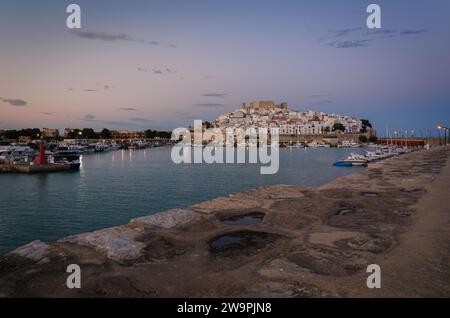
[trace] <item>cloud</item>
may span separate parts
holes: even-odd
[[[138,111],[138,109],[131,107],[127,107],[125,108],[120,108],[120,110],[127,111]]]
[[[353,48],[366,47],[372,42],[384,39],[394,38],[399,36],[421,34],[429,31],[428,29],[406,30],[384,29],[367,29],[359,27],[357,28],[351,28],[329,31],[327,35],[317,40],[321,42],[327,41],[325,45],[336,48]]]
[[[208,80],[217,78],[211,75],[206,75],[202,77],[204,78],[202,79],[208,79]]]
[[[155,67],[151,69],[149,68],[138,67],[137,70],[138,72],[142,72],[146,73],[151,72],[151,73],[161,75],[159,74],[167,73],[171,74],[172,73],[176,73],[178,72],[167,67],[165,68],[157,68]]]
[[[361,27],[358,27],[354,28],[349,28],[332,31],[332,36],[330,37],[337,38],[338,38],[349,35],[349,34],[362,30],[362,28]]]
[[[50,112],[41,112],[42,115],[50,116],[54,114]]]
[[[194,106],[199,107],[226,107],[228,106],[223,104],[217,103],[197,103],[199,104],[195,104]]]
[[[20,99],[13,99],[1,98],[0,96],[0,100],[1,100],[5,103],[9,104],[9,105],[18,107],[22,107],[26,106],[28,102],[24,100]]]
[[[216,97],[220,98],[224,97],[228,95],[227,93],[209,93],[201,95],[204,97]]]
[[[372,29],[374,30],[369,30],[365,33],[368,35],[379,35],[394,34],[398,33],[398,31],[393,29]]]
[[[81,119],[81,120],[86,121],[94,121],[96,120],[96,116],[95,116],[91,114],[88,114],[84,116]]]
[[[367,47],[369,42],[373,41],[371,40],[368,39],[364,40],[352,40],[336,41],[328,43],[327,44],[328,46],[336,48],[352,48]]]
[[[111,86],[106,84],[104,85],[102,85],[100,89],[93,88],[89,88],[81,89],[71,87],[67,89],[73,92],[77,91],[88,92],[97,92],[101,90],[102,89],[107,90],[111,89]]]
[[[130,121],[139,122],[145,123],[149,122],[153,122],[153,120],[151,119],[142,118],[138,117],[133,117],[129,118]]]
[[[328,94],[320,94],[316,95],[312,95],[306,96],[308,98],[318,98],[329,97],[332,95]]]
[[[72,30],[71,33],[72,34],[79,37],[84,39],[104,41],[110,42],[115,41],[126,41],[140,43],[155,46],[161,43],[157,41],[149,41],[139,38],[135,38],[126,33],[122,33],[112,34],[100,31],[88,31]]]
[[[427,29],[422,29],[418,30],[405,30],[400,32],[401,35],[412,35],[424,33],[430,31]]]

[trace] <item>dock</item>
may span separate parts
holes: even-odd
[[[449,229],[450,147],[437,147],[390,158],[370,165],[370,169],[343,177],[317,188],[309,188],[287,185],[269,185],[177,209],[135,218],[127,224],[66,237],[54,242],[34,241],[0,257],[0,294],[4,297],[266,297],[450,297]],[[69,289],[64,284],[68,276],[66,269],[69,264],[80,264],[83,277],[82,289]],[[382,270],[382,289],[369,289],[366,285],[368,264],[378,264]]]
[[[79,169],[79,164],[63,163],[47,163],[49,164],[40,165],[18,164],[8,164],[0,165],[0,173],[20,173],[31,174],[42,173],[63,172],[74,171]]]

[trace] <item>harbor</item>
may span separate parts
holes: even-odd
[[[7,297],[88,297],[92,296],[117,297],[381,297],[450,297],[450,291],[445,279],[450,273],[448,260],[449,212],[450,149],[446,147],[434,147],[383,160],[358,173],[350,174],[318,187],[304,187],[284,185],[268,185],[151,215],[133,218],[128,224],[70,236],[51,242],[36,241],[18,248],[0,258],[0,293]],[[63,286],[66,276],[65,267],[70,263],[81,264],[84,284],[82,289],[68,289]],[[369,290],[365,285],[367,264],[379,263],[383,270],[383,289]]]
[[[167,139],[131,139],[126,141],[108,140],[73,140],[53,141],[47,142],[36,140],[25,144],[16,142],[0,145],[0,173],[25,173],[29,174],[78,171],[80,166],[80,157],[96,153],[102,153],[119,150],[135,150],[159,147],[172,143]]]

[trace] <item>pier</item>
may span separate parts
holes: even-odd
[[[18,164],[14,164],[0,165],[0,173],[24,173],[28,174],[41,173],[45,173],[60,172],[77,170],[75,166],[70,163],[56,163],[54,164],[51,163],[42,165]]]
[[[0,258],[0,295],[7,297],[307,297],[450,297],[449,230],[450,147],[436,147],[390,158],[375,164],[363,172],[343,177],[317,188],[307,188],[285,185],[266,186],[195,204],[191,206],[133,219],[128,224],[67,237],[55,242],[46,243],[35,241],[19,248]],[[67,276],[66,268],[70,264],[79,264],[82,272],[82,289],[69,289],[64,286]],[[379,264],[382,270],[382,289],[368,289],[366,285],[368,264]]]

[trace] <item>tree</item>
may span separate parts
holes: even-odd
[[[111,131],[105,128],[100,132],[100,138],[105,139],[111,139],[112,136]]]
[[[368,139],[369,142],[373,143],[377,141],[377,136],[373,135],[371,135]]]
[[[365,119],[361,119],[362,123],[361,133],[366,133],[368,129],[368,128],[372,128],[372,125],[369,120]]]
[[[366,127],[372,128],[372,125],[368,119],[362,119],[361,122],[362,120],[362,125]]]
[[[40,130],[37,128],[25,128],[27,129],[15,130],[8,130],[2,131],[2,135],[1,136],[5,139],[14,140],[18,140],[20,136],[30,137],[32,139],[37,139],[40,135]]]
[[[152,139],[153,138],[161,138],[170,139],[171,137],[171,132],[164,131],[160,131],[154,130],[148,129],[150,130],[146,130],[145,133],[146,138]]]
[[[204,123],[205,128],[208,129],[213,127],[214,126],[210,123],[212,122],[206,121]]]
[[[337,130],[344,132],[345,132],[345,128],[343,124],[341,123],[335,123],[332,128],[333,131],[339,131]]]
[[[359,141],[362,143],[367,143],[368,139],[367,136],[363,135],[360,135],[359,137]]]
[[[97,139],[99,134],[95,133],[94,129],[90,128],[83,128],[82,131],[82,138],[85,139]]]

